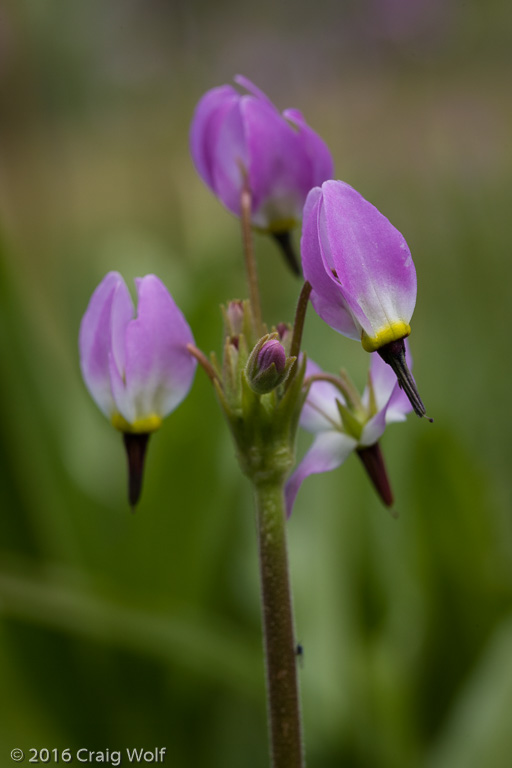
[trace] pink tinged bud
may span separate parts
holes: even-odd
[[[243,332],[245,311],[244,310],[244,302],[241,300],[231,300],[227,306],[225,315],[226,321],[226,330],[229,336],[238,336]]]
[[[257,363],[258,371],[262,373],[267,371],[273,364],[278,374],[284,371],[286,363],[286,353],[279,340],[271,339],[264,344],[259,351],[257,359]]]
[[[293,334],[293,329],[291,325],[285,322],[277,323],[276,330],[277,334],[278,332],[279,339],[285,349],[289,352],[292,340]]]
[[[281,114],[267,97],[246,78],[238,76],[235,81],[248,92],[241,94],[228,85],[212,89],[203,96],[196,107],[191,126],[190,137],[191,155],[199,175],[214,193],[231,212],[239,216],[241,212],[241,194],[244,184],[248,185],[251,196],[253,226],[275,233],[287,232],[300,221],[303,207],[308,191],[333,175],[333,165],[331,155],[323,140],[307,125],[299,111],[288,110]]]
[[[261,395],[269,393],[285,381],[296,358],[294,357],[287,358],[285,350],[278,339],[274,338],[277,333],[271,337],[267,335],[259,340],[249,356],[246,367],[246,374],[248,383],[255,393]]]

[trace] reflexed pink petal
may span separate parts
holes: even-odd
[[[302,177],[304,173],[305,158],[297,134],[275,109],[266,103],[254,98],[246,97],[241,100],[241,110],[245,126],[249,161],[249,177],[255,215],[255,220],[259,226],[270,226],[272,222],[281,219],[300,218],[301,210],[304,198]],[[258,220],[257,213],[263,205],[264,209]]]
[[[142,415],[138,412],[137,403],[131,398],[131,393],[127,390],[124,369],[120,371],[115,362],[113,354],[109,358],[109,364],[110,386],[112,395],[115,405],[115,412],[121,414],[128,424],[132,424]]]
[[[271,106],[276,112],[277,110],[267,95],[253,83],[249,79],[242,75],[237,75],[233,78],[236,83],[242,87],[255,97]]]
[[[241,194],[244,182],[244,174],[248,173],[249,160],[246,137],[246,128],[241,111],[241,101],[238,97],[225,112],[219,125],[216,137],[215,143],[212,147],[212,188],[227,208],[236,215],[240,215],[241,205]],[[253,97],[244,97],[248,99]]]
[[[317,437],[299,465],[288,481],[285,488],[285,496],[287,513],[289,517],[299,488],[305,478],[312,474],[330,471],[340,466],[357,446],[357,441],[341,432],[330,431],[320,433]]]
[[[112,364],[115,365],[120,376],[123,377],[125,368],[125,335],[128,324],[134,317],[134,309],[132,300],[129,292],[124,280],[121,280],[116,287],[112,303],[110,323],[111,327],[111,346]]]
[[[191,153],[199,174],[229,210],[240,216],[240,199],[245,169],[252,197],[252,225],[277,232],[290,230],[300,219],[305,198],[310,189],[332,175],[332,159],[325,144],[306,123],[299,111],[287,110],[288,118],[282,116],[265,94],[242,75],[234,79],[250,93],[241,95],[229,86],[214,89],[203,96],[194,114],[190,137]]]
[[[318,228],[318,220],[322,197],[322,189],[316,187],[309,192],[304,209],[301,245],[302,264],[305,279],[312,285],[311,301],[318,315],[330,326],[344,335],[354,339],[360,340],[360,331],[348,309],[339,284],[329,267],[324,261],[320,247]]]
[[[381,410],[388,402],[392,394],[398,386],[396,376],[391,367],[384,362],[378,353],[371,353],[370,360],[370,374],[373,387],[373,392],[378,410]],[[364,404],[368,406],[369,400],[369,390],[366,388],[362,398]]]
[[[396,388],[393,392],[387,405],[386,412],[386,424],[390,423],[404,421],[406,417],[413,409],[413,407],[404,391],[399,387],[398,382]]]
[[[337,399],[344,405],[344,399],[341,393],[334,385],[324,381],[318,381],[311,384],[308,395],[300,416],[300,426],[313,433],[335,429],[341,426],[339,413],[336,403]],[[322,369],[309,358],[306,364],[306,378],[323,373]]]
[[[376,336],[380,330],[396,322],[408,323],[413,313],[416,297],[416,273],[410,252],[403,236],[378,210],[349,185],[339,181],[326,181],[322,187],[323,206],[319,219],[319,233],[323,249],[336,272],[347,306],[355,318],[370,337]]]
[[[141,419],[155,413],[162,417],[168,414],[184,399],[192,383],[197,363],[185,346],[194,341],[191,331],[183,315],[160,280],[155,275],[148,275],[136,281],[138,296],[137,317],[129,323],[126,331],[125,352],[126,356],[125,377],[125,389],[127,401],[135,407],[135,419]]]
[[[303,192],[305,198],[310,190],[314,187],[319,186],[325,181],[332,178],[334,173],[334,163],[329,149],[323,140],[306,122],[301,112],[295,109],[288,109],[283,112],[283,116],[297,127],[301,146],[308,161],[308,172],[304,179],[305,182]]]
[[[372,445],[377,442],[385,431],[386,423],[386,408],[381,410],[364,425],[359,444],[360,446],[364,447]]]
[[[218,135],[225,115],[239,99],[239,95],[233,87],[225,85],[207,92],[198,103],[192,121],[190,135],[190,147],[192,158],[200,175],[208,186],[214,190],[214,177],[215,149],[218,139]]]
[[[81,323],[79,335],[79,342],[80,362],[82,374],[87,387],[94,400],[105,415],[110,416],[115,408],[110,388],[109,359],[111,348],[111,313],[114,296],[119,288],[125,284],[119,272],[109,272],[93,293]]]

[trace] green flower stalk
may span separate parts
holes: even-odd
[[[209,359],[191,344],[188,349],[206,371],[214,386],[218,400],[232,434],[240,467],[251,482],[255,495],[259,552],[263,627],[272,767],[277,768],[302,768],[304,761],[298,687],[296,646],[288,568],[286,533],[285,481],[295,463],[295,444],[300,415],[306,396],[304,385],[306,361],[297,362],[310,289],[309,283],[305,285],[299,299],[293,330],[283,322],[270,335],[261,321],[257,286],[253,283],[250,293],[252,301],[232,301],[223,310],[225,331],[223,356],[221,363],[213,353]],[[242,205],[242,223],[248,281],[256,274],[248,224],[249,206]]]
[[[305,360],[297,367],[297,357],[288,355],[285,347],[294,340],[289,332],[280,337],[278,331],[263,336],[254,343],[250,302],[232,302],[224,309],[225,327],[224,353],[221,366],[213,354],[210,360],[191,345],[190,350],[206,370],[214,385],[218,399],[234,440],[238,461],[243,472],[251,482],[255,493],[259,550],[269,721],[273,768],[302,768],[303,757],[294,632],[286,542],[286,517],[284,489],[286,479],[295,462],[295,443],[300,414],[305,400],[304,380]]]

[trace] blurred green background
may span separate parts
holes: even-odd
[[[242,72],[265,90],[280,108],[297,106],[332,148],[338,176],[352,184],[404,233],[416,262],[419,290],[411,340],[416,378],[434,425],[415,418],[389,429],[382,442],[401,517],[395,522],[380,505],[354,456],[337,472],[308,479],[301,491],[288,530],[298,638],[305,649],[300,672],[308,766],[321,768],[509,768],[512,760],[512,585],[510,347],[512,160],[512,10],[504,0],[384,0],[248,3],[171,0],[12,0],[0,6],[0,455],[0,767],[9,766],[11,748],[118,749],[168,747],[166,764],[178,768],[258,768],[268,763],[255,530],[250,487],[238,472],[230,440],[207,379],[199,370],[190,396],[151,441],[143,500],[134,516],[128,511],[122,442],[93,404],[79,376],[77,331],[90,294],[107,270],[118,269],[128,279],[154,271],[165,281],[192,326],[197,344],[206,351],[221,349],[220,302],[245,295],[238,223],[203,186],[189,160],[187,131],[195,104],[204,91]],[[287,272],[271,241],[256,237],[265,315],[269,323],[292,319],[299,285]],[[346,367],[362,388],[369,359],[359,346],[337,334],[309,313],[304,348],[327,370]]]

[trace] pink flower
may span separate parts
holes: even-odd
[[[137,279],[138,306],[136,317],[131,297],[124,281],[118,272],[109,272],[95,290],[81,323],[79,338],[80,364],[86,386],[98,406],[116,428],[122,432],[128,458],[130,503],[134,508],[141,493],[144,462],[149,435],[160,427],[163,418],[178,406],[188,393],[194,377],[196,362],[187,349],[187,344],[193,344],[193,336],[185,319],[165,287],[155,275],[148,275]]]
[[[194,341],[191,331],[184,317],[161,281],[154,274],[136,279],[138,298],[138,309],[135,318],[133,303],[123,278],[116,272],[109,272],[94,292],[81,324],[79,339],[81,369],[88,390],[99,407],[117,428],[124,432],[152,432],[160,426],[163,418],[176,408],[188,393],[194,377],[196,362],[187,349],[187,344]]]
[[[384,432],[387,424],[405,420],[406,416],[412,409],[407,397],[400,387],[392,370],[378,355],[372,355],[370,367],[369,383],[360,399],[352,386],[348,387],[345,379],[325,375],[315,363],[308,359],[306,369],[306,380],[313,378],[301,415],[300,426],[316,435],[313,443],[301,462],[287,482],[285,491],[288,516],[290,514],[298,491],[302,483],[309,475],[333,470],[339,467],[353,451],[357,452],[369,474],[381,498],[387,506],[392,506],[393,499],[378,441]]]
[[[415,305],[417,288],[415,267],[407,244],[400,232],[370,203],[347,183],[331,180],[310,191],[305,205],[301,247],[304,276],[312,286],[311,301],[318,315],[333,328],[349,338],[360,340],[365,351],[378,353],[393,368],[417,415],[425,416],[425,409],[417,391],[414,380],[407,368],[403,339],[410,334],[410,322]]]
[[[323,140],[309,127],[299,111],[290,108],[281,114],[265,94],[244,77],[238,75],[234,80],[249,93],[241,94],[229,85],[220,86],[207,92],[198,103],[191,125],[190,142],[192,158],[202,179],[233,214],[240,215],[242,190],[246,182],[251,194],[253,227],[277,234],[290,231],[300,221],[305,200],[310,189],[333,175],[333,165],[331,155]]]

